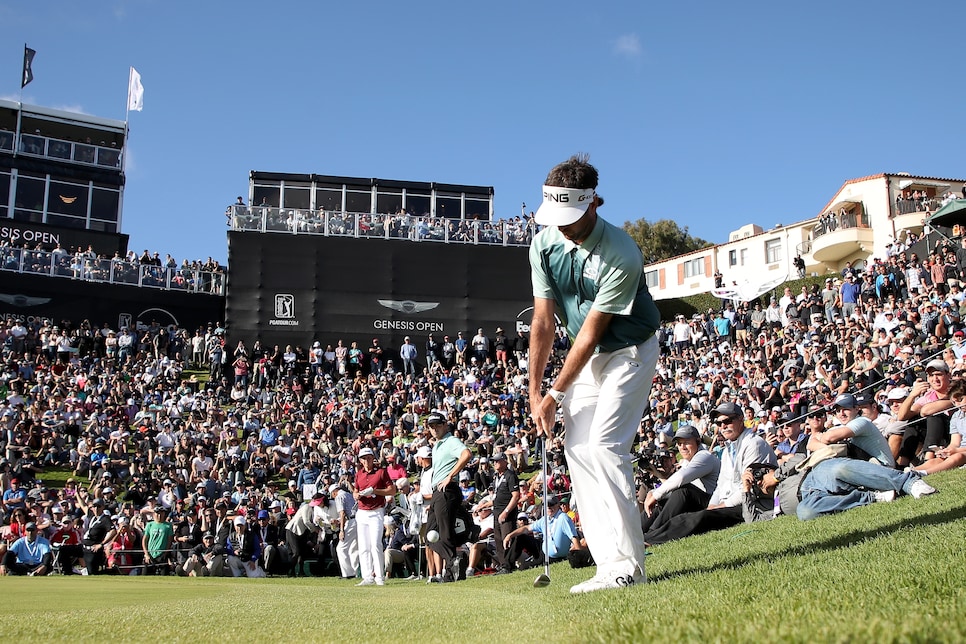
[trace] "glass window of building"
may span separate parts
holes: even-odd
[[[90,222],[89,229],[92,230],[113,233],[117,233],[117,224],[112,222],[108,222],[91,219]]]
[[[7,208],[9,204],[9,192],[11,180],[11,174],[6,171],[0,171],[0,218],[4,218],[8,217]]]
[[[659,270],[653,270],[645,272],[645,279],[647,287],[651,289],[659,287]]]
[[[342,203],[343,189],[341,184],[337,184],[318,182],[316,189],[316,209],[322,209],[328,211],[342,211]]]
[[[253,200],[251,205],[255,206],[266,205],[275,208],[279,207],[280,203],[280,186],[276,184],[272,185],[264,184],[260,185],[256,184],[253,190]]]
[[[407,191],[405,197],[405,207],[408,213],[417,216],[429,216],[431,209],[431,199],[429,194],[414,193]]]
[[[119,206],[119,191],[117,188],[95,184],[93,189],[91,203],[91,218],[111,222],[117,222]]]
[[[372,196],[371,185],[367,184],[346,184],[346,212],[353,213],[372,213]]]
[[[403,205],[402,189],[377,187],[377,191],[376,212],[380,214],[393,214],[398,212],[402,209]]]
[[[309,210],[311,206],[311,189],[309,183],[292,183],[286,182],[284,186],[282,203],[282,207],[289,209]]]
[[[700,276],[704,276],[704,257],[700,257],[684,262],[684,276],[687,278]]]
[[[95,146],[86,144],[76,143],[74,146],[73,159],[79,163],[95,164],[96,150]]]
[[[767,240],[765,243],[766,263],[774,263],[782,261],[782,246],[780,237],[775,239]]]
[[[438,192],[436,200],[436,207],[435,216],[442,217],[453,219],[458,219],[462,218],[462,195],[458,193]]]
[[[86,219],[87,215],[89,186],[80,184],[51,180],[49,186],[48,213],[71,216]]]
[[[43,219],[45,188],[45,177],[29,175],[22,173],[18,175],[16,183],[14,219],[41,223]]]
[[[100,147],[102,148],[98,148],[97,163],[99,165],[116,168],[120,166],[120,151],[115,148]]]
[[[466,197],[464,202],[465,206],[465,218],[469,219],[490,220],[489,201]]]

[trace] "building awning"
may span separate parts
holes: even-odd
[[[904,190],[910,187],[934,187],[941,190],[949,189],[950,185],[949,183],[926,179],[904,179],[898,182],[898,187],[900,190]]]
[[[846,211],[850,211],[856,207],[854,206],[862,206],[861,200],[853,199],[840,199],[833,204],[829,209],[829,211],[837,213],[844,208]]]

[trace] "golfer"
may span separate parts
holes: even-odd
[[[587,543],[597,565],[596,576],[571,588],[572,594],[624,587],[645,581],[644,544],[636,501],[630,450],[645,409],[658,355],[656,333],[660,315],[645,285],[642,253],[627,233],[598,217],[597,210],[604,202],[596,193],[598,173],[585,155],[576,155],[552,169],[543,188],[543,203],[535,215],[537,223],[546,227],[533,240],[530,252],[534,306],[530,346],[530,374],[543,374],[548,363],[555,334],[555,311],[560,313],[572,344],[563,366],[546,395],[542,394],[540,377],[530,377],[530,411],[539,433],[550,438],[558,405],[562,410],[566,432],[565,449],[572,477],[573,491]]]
[[[456,520],[463,497],[457,481],[459,473],[470,460],[471,452],[460,439],[453,435],[445,413],[433,410],[425,421],[436,440],[432,449],[433,474],[432,479],[433,493],[427,523],[427,530],[437,530],[440,538],[434,543],[429,543],[428,547],[442,559],[442,575],[430,579],[442,582],[458,581],[460,560],[457,553],[458,544],[456,533]]]

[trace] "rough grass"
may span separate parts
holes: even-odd
[[[390,580],[386,587],[357,588],[339,579],[267,580],[90,577],[0,578],[0,620],[12,641],[90,640],[183,641],[334,641],[495,642],[518,641],[606,642],[689,641],[716,642],[820,642],[965,641],[966,563],[961,550],[966,537],[966,472],[957,471],[929,477],[941,493],[919,500],[904,498],[805,523],[789,518],[700,536],[654,548],[648,559],[649,584],[625,590],[571,597],[568,587],[590,575],[559,563],[551,567],[552,585],[542,589],[531,588],[539,570],[444,585]]]

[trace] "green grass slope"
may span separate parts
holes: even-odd
[[[0,578],[0,621],[10,641],[247,641],[370,642],[391,640],[406,642],[696,642],[867,642],[966,641],[965,596],[966,560],[962,554],[966,536],[966,472],[958,471],[929,477],[941,493],[919,500],[904,498],[805,523],[789,518],[708,534],[653,548],[647,562],[648,584],[629,589],[571,597],[568,587],[590,575],[559,563],[551,567],[552,585],[542,589],[531,588],[538,570],[444,585],[390,579],[386,587],[361,587],[336,579],[285,580],[86,577]]]

